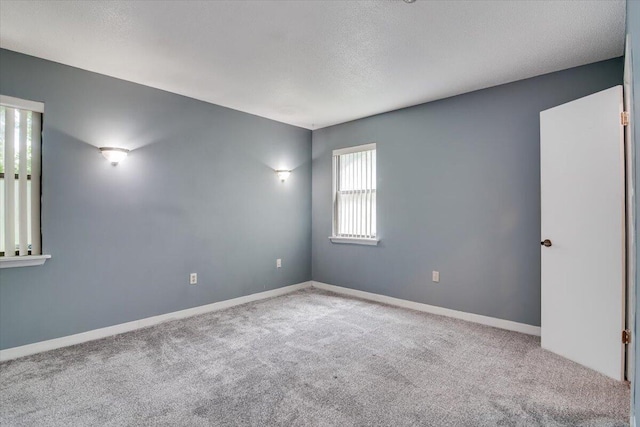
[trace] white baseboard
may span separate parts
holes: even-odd
[[[275,297],[312,286],[321,289],[373,301],[424,312],[456,318],[485,325],[532,335],[540,336],[540,327],[481,315],[463,312],[363,291],[313,281],[309,281],[280,288],[183,310],[164,314],[72,335],[12,348],[0,350],[0,362],[68,346],[74,345],[107,337],[159,324],[171,320],[175,320],[224,309],[255,301]]]
[[[220,310],[255,301],[274,297],[310,287],[312,282],[305,282],[223,301],[160,315],[89,331],[72,335],[3,350],[0,350],[0,362],[59,348],[78,344],[103,338],[159,324],[167,321],[185,318],[197,315]]]
[[[315,281],[312,281],[312,286],[316,288],[369,300],[428,313],[450,317],[494,327],[523,333],[531,335],[540,336],[541,331],[540,327],[486,316],[454,310],[426,304],[411,301],[387,296],[343,287],[337,286]]]

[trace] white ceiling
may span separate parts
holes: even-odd
[[[418,1],[410,5],[401,0],[369,1],[61,1],[0,1],[0,47],[169,91],[309,129],[315,129],[391,110],[623,55],[625,28],[625,0],[601,1]]]

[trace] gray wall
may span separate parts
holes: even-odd
[[[313,280],[473,313],[535,325],[540,325],[540,203],[539,112],[546,109],[622,83],[623,61],[619,58],[445,99],[319,130],[313,132],[312,205],[312,274]],[[378,200],[378,230],[381,242],[378,247],[333,244],[327,239],[331,232],[331,154],[333,149],[371,142],[377,142]],[[431,270],[440,270],[440,284],[431,283]]]
[[[311,279],[464,311],[536,325],[540,322],[539,175],[539,111],[621,83],[622,59],[616,59],[497,87],[314,131],[312,154],[309,131],[127,82],[0,49],[0,94],[46,102],[43,147],[43,250],[54,257],[42,267],[0,270],[0,349],[22,345],[253,293]],[[369,142],[378,142],[378,229],[382,242],[376,247],[331,244],[331,150]],[[120,145],[134,149],[128,160],[113,168],[94,147],[103,145]],[[272,169],[283,165],[296,170],[285,184],[278,182]],[[200,274],[197,287],[186,284],[189,272]],[[430,282],[431,269],[441,271],[440,284]],[[284,269],[274,269],[277,257],[283,258]]]
[[[44,252],[54,256],[42,267],[0,269],[0,349],[17,346],[219,301],[310,280],[311,132],[258,117],[161,91],[4,50],[0,52],[0,94],[44,102],[42,227]],[[134,149],[127,160],[114,168],[101,155],[95,146],[116,145]],[[295,169],[285,184],[278,181],[273,169],[282,166]],[[188,283],[189,272],[198,272],[199,284],[191,287]],[[283,258],[283,269],[275,270],[276,258]]]
[[[627,22],[627,33],[629,36],[630,47],[632,51],[632,64],[633,76],[632,85],[634,93],[633,97],[631,122],[634,141],[636,172],[635,185],[636,194],[640,188],[640,168],[636,165],[640,165],[640,97],[638,93],[638,88],[640,88],[640,2],[636,1],[628,1],[626,18]],[[635,411],[636,420],[640,414],[640,395],[638,383],[640,379],[640,341],[638,333],[640,320],[640,314],[638,311],[638,304],[640,301],[640,251],[637,247],[636,252],[636,323],[633,335],[633,342],[635,342],[635,355],[636,359],[635,368],[635,380],[633,384],[634,389]],[[640,236],[640,223],[637,216],[640,211],[640,198],[636,196],[636,245]]]

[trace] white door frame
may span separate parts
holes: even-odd
[[[626,378],[631,384],[630,425],[635,427],[635,410],[634,405],[636,390],[635,353],[635,347],[636,333],[635,328],[636,306],[636,238],[635,221],[636,217],[635,204],[635,149],[632,132],[633,123],[625,127],[625,155],[626,213],[626,273],[627,277],[626,284],[626,328],[632,330],[632,339],[626,350]],[[630,113],[633,97],[633,79],[631,49],[629,35],[627,35],[625,46],[625,56],[623,86],[624,100],[624,110]]]

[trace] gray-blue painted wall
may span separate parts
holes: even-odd
[[[45,102],[43,157],[43,246],[54,257],[42,267],[1,270],[0,275],[0,349],[22,345],[257,292],[310,279],[479,314],[538,325],[540,313],[539,111],[621,83],[622,59],[616,59],[521,81],[315,131],[311,153],[311,132],[206,103],[4,50],[0,52],[0,93]],[[331,244],[331,150],[369,142],[378,142],[378,230],[382,240],[378,248]],[[94,147],[117,144],[135,149],[123,164],[112,168]],[[291,177],[284,185],[276,180],[273,169],[281,166],[295,168]],[[189,272],[200,274],[197,287],[186,284]],[[441,271],[440,285],[430,282],[431,269]],[[284,269],[274,269],[277,257],[284,259]]]
[[[639,91],[640,85],[640,2],[636,1],[627,1],[626,27],[631,50],[633,76],[632,77],[633,103],[631,104],[632,114],[631,122],[634,141],[636,172],[635,184],[636,200],[636,215],[640,212],[640,199],[637,195],[640,185],[640,145],[640,95]],[[633,336],[633,342],[635,342],[635,355],[636,359],[635,368],[636,380],[634,384],[635,414],[636,420],[640,414],[640,389],[638,386],[638,380],[640,380],[640,342],[638,335],[640,320],[640,314],[638,309],[640,300],[640,251],[637,247],[636,252],[636,318],[635,316],[636,323]],[[636,246],[640,235],[640,222],[636,216]]]
[[[53,257],[43,266],[0,270],[0,348],[8,348],[99,328],[310,280],[311,131],[305,130],[166,92],[12,52],[0,50],[0,94],[44,102],[42,214],[43,250]],[[101,155],[95,146],[116,145],[134,149],[127,160],[114,168]],[[273,169],[280,167],[295,169],[286,184],[278,181]],[[189,286],[187,275],[198,272],[199,285]],[[276,270],[276,258],[283,258],[283,269]]]
[[[623,60],[619,58],[487,89],[322,129],[313,132],[312,205],[312,276],[314,280],[452,309],[535,325],[540,325],[540,194],[539,115],[540,111],[623,83]],[[330,243],[332,214],[331,177],[331,155],[333,149],[362,144],[377,142],[378,218],[377,227],[381,241],[378,247],[335,244]],[[440,284],[431,283],[431,270],[440,270]]]

